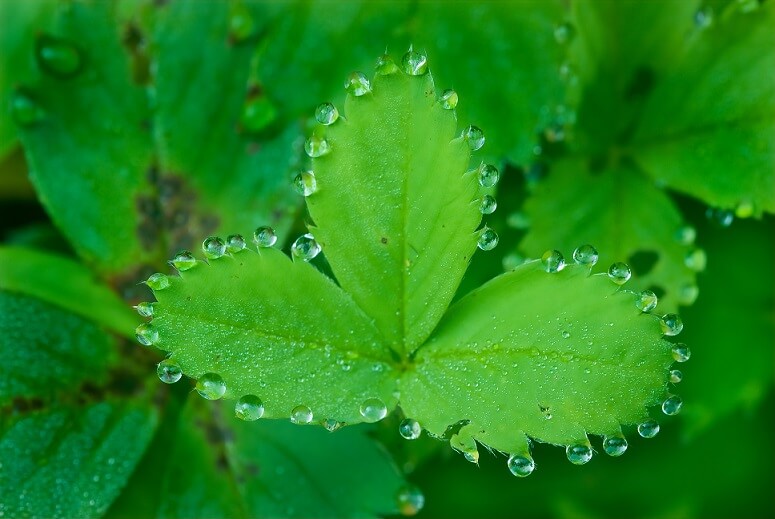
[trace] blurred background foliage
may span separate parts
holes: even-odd
[[[145,0],[92,1],[0,0],[0,234],[0,516],[214,517],[357,517],[419,512],[419,517],[774,517],[773,409],[775,252],[775,7],[762,0],[424,2]],[[622,459],[597,456],[583,468],[569,464],[559,449],[539,444],[533,448],[538,470],[524,481],[510,475],[501,456],[483,456],[477,468],[437,440],[405,441],[396,433],[397,418],[335,432],[268,422],[240,424],[218,406],[189,397],[189,385],[163,386],[151,370],[160,357],[130,341],[139,318],[128,307],[150,296],[137,282],[153,271],[166,271],[168,257],[216,232],[250,234],[257,225],[272,224],[287,245],[308,220],[289,182],[304,162],[301,144],[318,102],[344,100],[343,80],[352,69],[370,73],[385,48],[397,58],[411,45],[426,52],[438,88],[457,90],[459,126],[475,123],[486,131],[488,159],[501,165],[497,212],[488,222],[502,237],[495,252],[476,255],[459,293],[553,247],[569,254],[579,243],[592,242],[601,252],[601,266],[627,260],[635,270],[634,286],[658,291],[663,309],[679,308],[686,326],[681,338],[694,351],[678,389],[685,402],[682,414],[663,421],[662,433],[648,441],[629,430],[630,449]]]

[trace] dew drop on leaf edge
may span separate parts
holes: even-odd
[[[441,107],[446,110],[450,110],[455,109],[458,103],[458,95],[455,90],[449,89],[443,91],[440,97]]]
[[[303,171],[296,175],[293,182],[294,189],[299,194],[306,197],[311,195],[317,191],[317,183],[315,175],[312,171],[306,170],[308,171]]]
[[[255,421],[262,417],[264,413],[264,405],[260,398],[254,395],[244,395],[239,399],[235,405],[235,416],[240,419],[246,421]]]
[[[594,266],[597,262],[600,255],[595,247],[589,244],[585,244],[578,247],[574,250],[572,255],[575,263],[582,265]]]
[[[347,78],[344,84],[346,91],[355,97],[359,97],[371,92],[371,85],[367,77],[362,72],[352,72]]]
[[[677,384],[681,382],[683,378],[683,375],[681,371],[677,369],[674,369],[669,372],[669,381],[674,384]]]
[[[226,385],[222,377],[216,373],[206,373],[197,379],[195,390],[204,398],[208,400],[217,400],[223,397],[226,392]]]
[[[307,139],[304,146],[305,152],[310,158],[318,158],[330,153],[331,149],[329,144],[326,138],[317,135],[313,135]]]
[[[672,355],[675,361],[681,363],[685,362],[689,360],[691,356],[691,351],[687,345],[683,343],[676,343],[672,348]]]
[[[153,317],[154,311],[154,303],[150,302],[139,302],[135,307],[135,309],[140,316],[145,317]]]
[[[621,262],[617,262],[612,264],[609,268],[608,272],[608,276],[614,283],[618,285],[622,285],[626,283],[631,277],[631,270],[629,266],[625,263]]]
[[[277,236],[273,228],[268,226],[261,226],[256,229],[253,234],[253,240],[256,245],[260,248],[268,248],[273,246],[277,241]]]
[[[500,173],[498,169],[494,165],[482,163],[478,170],[478,178],[479,184],[483,187],[487,188],[494,187],[498,182],[500,177]]]
[[[383,401],[377,398],[370,398],[362,402],[359,409],[361,415],[366,423],[372,423],[382,420],[387,414],[387,408]]]
[[[375,66],[375,70],[378,75],[384,76],[393,74],[399,71],[398,67],[390,55],[386,54],[382,54],[377,60]]]
[[[658,434],[660,430],[660,426],[655,420],[649,420],[638,425],[637,428],[639,435],[644,438],[653,438]]]
[[[660,324],[662,331],[665,336],[675,336],[679,334],[683,329],[684,325],[681,319],[677,314],[669,313],[662,316],[660,320]]]
[[[298,258],[304,261],[309,261],[313,259],[321,252],[321,248],[311,233],[308,233],[296,239],[291,248],[292,255],[296,258]]]
[[[478,248],[484,251],[489,251],[495,248],[498,244],[499,238],[496,232],[488,227],[485,226],[481,232],[479,237],[477,243]]]
[[[677,395],[673,395],[664,400],[661,406],[663,413],[669,416],[673,416],[678,414],[682,407],[683,403],[681,398]]]
[[[466,141],[471,151],[476,151],[482,148],[485,142],[485,138],[484,133],[481,129],[476,126],[471,125],[466,128],[463,132],[462,136]]]
[[[548,273],[557,273],[564,269],[565,265],[565,260],[561,252],[557,250],[547,250],[542,256],[541,260],[544,270]]]
[[[290,421],[295,424],[301,425],[305,425],[311,423],[313,419],[313,414],[312,410],[308,407],[304,405],[298,405],[292,409],[290,416]]]
[[[237,253],[244,250],[247,245],[245,239],[240,235],[238,234],[228,235],[226,242],[226,247],[228,252],[232,254]]]
[[[484,195],[480,201],[480,213],[484,215],[488,215],[493,213],[497,208],[497,201],[493,196],[489,195]]]
[[[197,261],[191,252],[187,250],[183,250],[178,252],[175,256],[170,262],[173,267],[180,272],[188,271],[197,265]]]
[[[591,460],[593,453],[591,447],[585,444],[575,444],[566,446],[566,456],[570,462],[576,465],[581,465],[585,464]]]
[[[144,346],[151,346],[155,344],[159,341],[159,335],[158,331],[153,324],[149,323],[143,323],[136,327],[135,334],[137,339],[140,344]]]
[[[408,52],[403,55],[401,62],[402,69],[407,75],[416,76],[424,75],[428,70],[427,57],[424,53],[416,51],[410,48]]]
[[[169,278],[165,274],[159,273],[155,273],[151,275],[145,282],[148,287],[155,291],[166,289],[170,286],[170,282]]]
[[[626,451],[628,447],[628,443],[626,439],[622,436],[605,436],[603,442],[603,447],[604,451],[607,455],[615,457],[620,456]]]
[[[410,418],[406,418],[400,422],[399,427],[399,434],[405,439],[410,440],[414,440],[419,438],[422,430],[421,426],[418,421]]]
[[[45,119],[45,113],[41,107],[28,95],[19,91],[15,91],[12,96],[9,105],[12,118],[19,126],[29,126]]]
[[[521,477],[527,477],[534,471],[535,467],[534,461],[531,457],[517,454],[512,454],[507,461],[507,467],[514,476]]]
[[[172,384],[178,382],[182,377],[182,371],[180,366],[175,362],[170,359],[164,359],[157,366],[157,374],[161,382],[168,384]]]
[[[636,306],[640,311],[645,312],[649,312],[656,307],[658,303],[658,299],[655,293],[649,290],[643,290],[638,296],[636,302]]]
[[[205,239],[202,244],[202,249],[205,255],[209,259],[217,259],[223,257],[226,252],[226,244],[222,239],[216,236],[212,236]]]
[[[319,105],[318,106],[315,111],[315,118],[319,123],[327,126],[332,124],[337,121],[339,117],[339,113],[337,109],[331,102],[326,102]]]

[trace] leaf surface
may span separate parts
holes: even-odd
[[[441,107],[430,75],[411,76],[399,71],[389,75],[376,75],[371,92],[359,97],[348,95],[342,119],[319,131],[333,151],[312,161],[318,190],[307,197],[309,211],[314,221],[312,232],[320,244],[340,285],[374,321],[391,348],[399,352],[411,351],[425,340],[447,307],[476,248],[479,214],[477,175],[473,172],[467,173],[470,151],[466,141],[457,134],[454,112]]]
[[[102,515],[122,488],[151,438],[156,422],[156,414],[146,405],[102,402],[79,409],[65,407],[37,412],[4,422],[0,428],[0,458],[3,462],[0,472],[0,512],[6,517],[93,517]]]
[[[565,252],[567,259],[571,262],[571,252],[580,245],[590,243],[601,253],[596,271],[605,271],[613,262],[623,261],[632,267],[636,274],[628,284],[630,290],[649,289],[659,294],[659,309],[664,312],[677,310],[678,305],[691,305],[697,297],[696,271],[687,266],[687,258],[696,253],[698,261],[688,263],[696,269],[704,268],[705,253],[692,244],[680,242],[681,229],[685,227],[681,216],[671,199],[638,169],[623,161],[619,166],[600,170],[591,170],[585,162],[578,160],[566,160],[554,163],[548,177],[537,184],[524,206],[524,211],[530,223],[529,231],[519,245],[520,250],[529,257],[538,258],[547,250],[555,249]]]
[[[672,362],[669,343],[662,339],[657,317],[637,310],[634,295],[611,282],[605,275],[588,275],[588,266],[570,266],[557,273],[546,273],[539,262],[530,262],[489,282],[461,299],[452,307],[427,344],[417,352],[414,366],[401,378],[402,409],[435,435],[443,435],[449,426],[463,422],[468,435],[497,450],[520,454],[528,451],[527,437],[555,444],[585,444],[587,434],[618,434],[620,424],[638,423],[648,417],[646,407],[658,403],[666,391],[666,369]]]
[[[370,398],[378,398],[390,408],[395,407],[394,384],[390,356],[372,323],[344,292],[307,263],[300,261],[294,262],[276,249],[262,248],[259,253],[249,250],[201,264],[171,281],[170,288],[154,291],[158,301],[151,325],[159,332],[158,347],[170,353],[170,358],[179,364],[186,375],[197,378],[206,373],[218,373],[226,383],[226,399],[250,394],[258,396],[264,402],[266,418],[288,418],[295,406],[304,405],[312,410],[315,421],[330,419],[350,423],[361,422],[360,404]]]
[[[716,17],[712,25],[694,37],[693,44],[678,66],[671,70],[657,86],[644,111],[644,116],[634,138],[636,159],[656,180],[672,188],[696,197],[710,205],[739,211],[744,216],[775,211],[775,71],[772,64],[775,59],[775,7],[771,4],[765,4],[751,13],[737,12],[737,6],[731,5]]]
[[[0,405],[10,402],[15,398],[51,397],[74,388],[86,381],[98,383],[105,379],[108,366],[115,362],[114,343],[110,335],[84,318],[30,296],[0,290],[0,363],[3,367],[3,375],[0,379]]]

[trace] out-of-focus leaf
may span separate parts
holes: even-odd
[[[115,361],[112,338],[101,329],[82,317],[30,296],[0,290],[0,363],[3,367],[3,374],[0,378],[0,406],[15,398],[50,397],[64,391],[75,389],[84,381],[99,382],[105,379],[108,366]]]
[[[53,518],[96,517],[104,513],[124,485],[152,436],[157,420],[155,412],[145,404],[123,404],[103,402],[81,408],[59,407],[4,420],[0,428],[0,510],[4,517],[49,517]]]
[[[695,197],[712,206],[735,209],[742,216],[759,215],[763,212],[775,212],[775,66],[775,6],[768,2],[749,13],[737,12],[736,5],[719,14],[708,28],[692,36],[692,46],[680,62],[661,78],[645,109],[633,143],[635,157],[647,172],[660,183]]]
[[[155,207],[143,202],[154,193],[147,176],[153,162],[148,107],[143,88],[132,83],[128,58],[121,45],[120,29],[113,16],[111,2],[84,2],[68,4],[57,19],[57,25],[52,35],[38,35],[36,55],[41,74],[40,82],[17,93],[17,99],[26,99],[34,108],[28,110],[26,123],[20,126],[20,137],[25,147],[33,181],[43,204],[79,254],[105,274],[116,274],[159,256],[155,223],[148,220]]]
[[[670,198],[640,171],[625,163],[615,168],[591,171],[587,164],[580,160],[567,160],[553,163],[549,176],[538,184],[525,204],[524,211],[530,223],[530,230],[518,246],[527,257],[538,258],[547,250],[556,249],[564,253],[567,260],[571,262],[573,249],[584,244],[592,244],[600,253],[597,271],[606,271],[612,263],[622,261],[629,264],[636,274],[628,285],[631,290],[650,289],[660,294],[659,310],[663,313],[676,310],[678,305],[688,305],[693,303],[697,295],[696,272],[687,266],[686,257],[696,252],[696,261],[688,261],[696,270],[704,267],[704,252],[694,250],[692,243],[681,242],[682,217]]]
[[[134,329],[140,320],[120,298],[97,279],[91,271],[81,264],[63,256],[19,247],[0,247],[0,290],[30,295],[64,309],[108,328],[124,336],[134,337]]]
[[[31,1],[0,1],[0,18],[4,27],[0,35],[0,163],[16,144],[16,123],[12,120],[10,105],[14,88],[34,77],[37,72],[34,65],[33,53],[35,34],[44,29],[51,23],[57,4],[56,0],[35,0]]]
[[[190,247],[191,240],[200,240],[217,230],[248,235],[259,225],[272,225],[279,234],[284,235],[298,209],[299,199],[291,187],[292,171],[299,168],[301,129],[290,117],[275,125],[275,107],[255,77],[257,34],[261,28],[255,25],[246,35],[235,36],[234,19],[239,16],[253,25],[266,21],[245,6],[235,12],[239,4],[223,2],[198,2],[176,1],[160,9],[153,32],[154,66],[154,92],[156,139],[159,151],[161,208],[168,220],[178,219],[168,238],[170,250]],[[315,102],[308,89],[289,89],[280,77],[271,76],[270,84],[283,93],[293,93],[298,101]],[[283,73],[300,70],[303,65],[297,62],[288,68],[288,56],[284,56]],[[264,131],[265,122],[271,129]]]

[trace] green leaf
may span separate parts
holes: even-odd
[[[463,422],[468,435],[482,443],[499,450],[519,454],[528,453],[528,437],[555,444],[587,444],[586,434],[617,435],[621,424],[639,423],[647,418],[646,406],[658,404],[665,394],[668,367],[672,362],[670,343],[661,338],[659,319],[635,308],[636,295],[621,289],[604,275],[589,275],[588,266],[570,266],[557,273],[547,273],[540,262],[530,262],[489,282],[461,299],[451,308],[426,345],[417,352],[414,365],[401,377],[402,410],[435,435],[443,435],[449,426]]]
[[[318,189],[307,198],[309,211],[315,223],[311,230],[321,246],[340,285],[375,322],[391,348],[399,352],[411,352],[427,338],[450,302],[476,247],[477,237],[475,230],[480,221],[476,171],[466,173],[470,154],[467,140],[456,136],[455,113],[444,109],[438,99],[430,75],[416,77],[397,72],[389,75],[377,75],[367,95],[347,97],[343,117],[312,138],[323,138],[332,151],[312,160]]]
[[[121,47],[119,29],[114,20],[110,2],[70,3],[58,18],[55,34],[38,36],[38,67],[42,69],[40,82],[20,94],[30,101],[39,113],[20,128],[20,136],[25,148],[33,182],[43,204],[79,254],[105,274],[116,274],[158,255],[158,243],[147,235],[149,223],[144,222],[138,206],[143,198],[153,194],[146,175],[153,161],[147,102],[143,88],[132,83],[128,58]]]
[[[29,295],[69,311],[76,315],[97,323],[125,336],[134,337],[133,331],[140,320],[117,295],[97,280],[92,272],[82,265],[66,257],[19,247],[0,247],[0,263],[4,266],[0,272],[0,290]]]
[[[55,0],[37,0],[21,2],[0,2],[0,20],[3,20],[4,29],[0,35],[0,162],[16,146],[16,124],[11,117],[12,110],[11,105],[12,95],[19,82],[27,81],[35,76],[36,71],[31,57],[34,46],[34,27],[47,27],[54,15]]]
[[[298,197],[291,188],[292,171],[300,166],[292,151],[297,151],[301,132],[298,124],[291,124],[281,131],[273,130],[257,135],[253,126],[261,108],[257,103],[264,99],[269,105],[266,110],[274,110],[254,77],[257,50],[254,39],[236,40],[230,29],[236,16],[250,17],[254,24],[263,22],[248,11],[231,14],[228,2],[204,2],[194,5],[188,2],[177,1],[160,10],[153,32],[155,61],[154,91],[156,135],[160,158],[163,211],[173,217],[176,212],[197,215],[170,233],[170,250],[189,247],[191,236],[205,236],[219,229],[229,233],[251,233],[258,225],[271,225],[281,235],[287,231],[298,208]],[[169,201],[165,199],[164,187],[171,189]]]
[[[657,181],[677,190],[696,197],[710,205],[735,210],[741,216],[759,215],[763,212],[775,212],[775,74],[772,64],[775,59],[775,7],[769,3],[750,13],[740,13],[734,5],[719,14],[710,27],[692,36],[694,43],[678,65],[669,71],[656,87],[644,111],[644,115],[634,138],[636,159]]]
[[[311,409],[316,421],[330,419],[350,423],[364,421],[359,411],[361,403],[370,398],[379,398],[390,408],[395,407],[394,377],[389,354],[372,323],[347,294],[304,261],[291,262],[282,252],[264,247],[258,253],[248,250],[203,264],[182,273],[180,278],[170,278],[171,286],[154,292],[158,300],[151,326],[160,335],[156,346],[171,353],[170,358],[179,364],[185,374],[198,379],[205,373],[218,373],[226,383],[226,397],[235,399],[247,394],[258,395],[264,403],[266,417],[287,419],[295,407],[303,405]]]
[[[649,289],[660,294],[659,307],[663,312],[676,310],[678,305],[691,305],[697,296],[696,271],[704,268],[705,252],[692,246],[693,230],[683,236],[682,229],[687,229],[679,212],[670,198],[633,165],[625,161],[601,170],[594,169],[583,161],[570,159],[553,163],[548,177],[537,184],[524,206],[524,211],[530,223],[529,231],[519,245],[520,250],[529,257],[538,258],[547,250],[556,249],[565,253],[570,262],[573,249],[584,244],[591,244],[600,251],[598,270],[606,270],[613,262],[627,262],[634,270],[636,275],[628,287],[634,290]]]
[[[416,49],[427,49],[430,62],[435,65],[435,81],[441,88],[454,87],[459,96],[458,116],[463,125],[474,124],[486,129],[487,145],[484,151],[487,155],[501,158],[505,156],[519,164],[532,160],[537,134],[560,115],[564,89],[559,72],[564,46],[555,40],[554,31],[564,20],[565,13],[561,1],[549,0],[540,2],[484,2],[476,4],[464,2],[419,2],[412,38]]]
[[[146,405],[101,402],[80,409],[63,407],[29,414],[3,423],[0,429],[0,458],[3,462],[0,478],[0,513],[7,517],[96,517],[103,514],[125,483],[148,443],[156,425],[156,414]]]
[[[0,290],[0,335],[3,345],[0,349],[0,361],[4,374],[0,379],[0,406],[18,397],[25,398],[41,397],[48,398],[73,388],[86,381],[99,383],[105,379],[108,367],[115,362],[114,341],[108,334],[87,320],[29,295],[16,294]]]

